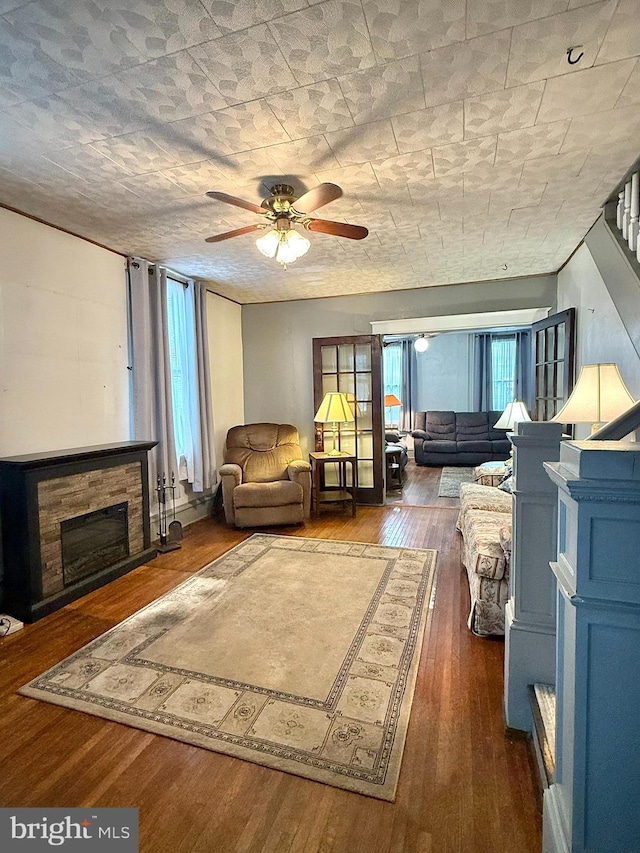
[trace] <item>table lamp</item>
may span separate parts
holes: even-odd
[[[324,397],[314,417],[314,422],[323,423],[332,423],[333,443],[333,448],[328,453],[332,456],[338,456],[342,455],[341,451],[337,449],[337,428],[338,423],[354,422],[355,418],[353,411],[344,393],[338,392],[327,392]]]
[[[513,430],[515,423],[526,421],[530,421],[531,419],[525,405],[522,401],[514,400],[508,404],[498,420],[494,425],[494,429]]]
[[[595,432],[604,422],[609,422],[620,415],[635,403],[624,383],[616,363],[600,363],[583,366],[576,384],[563,408],[550,421],[563,423],[591,423],[591,433]]]
[[[385,409],[397,407],[400,407],[402,404],[396,395],[392,394],[386,394],[384,397],[384,405]],[[390,423],[388,425],[386,422],[386,416],[385,419],[385,425],[392,426],[398,426]]]

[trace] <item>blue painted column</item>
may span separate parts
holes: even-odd
[[[514,447],[514,494],[510,596],[505,609],[505,681],[504,704],[505,721],[510,728],[531,731],[532,724],[528,687],[535,683],[555,684],[556,652],[556,582],[549,563],[556,558],[557,524],[557,489],[550,481],[543,466],[544,461],[558,461],[562,429],[561,424],[546,422],[522,422],[515,425],[515,431],[510,437]]]
[[[558,584],[557,613],[557,682],[556,779],[544,795],[543,842],[544,853],[629,853],[640,850],[640,448],[636,443],[575,441],[562,443],[559,462],[545,465],[548,475],[558,488],[558,558],[551,564]]]

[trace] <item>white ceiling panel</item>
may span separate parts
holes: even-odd
[[[438,0],[364,0],[364,7],[373,46],[380,61],[406,56],[459,41],[463,41],[465,37],[465,0],[449,0],[445,3]]]
[[[630,76],[616,104],[619,108],[640,103],[640,60],[636,60],[636,63]]]
[[[429,286],[542,273],[558,269],[596,219],[602,205],[640,153],[640,20],[635,0],[264,0],[0,0],[0,202],[124,253],[136,253],[211,282],[212,289],[244,303]],[[203,238],[258,222],[253,213],[204,196],[215,189],[260,204],[275,183],[291,183],[296,197],[324,180],[339,184],[344,195],[312,215],[366,226],[371,233],[361,242],[310,232],[311,250],[286,272],[259,253],[251,234],[210,245]]]
[[[421,62],[426,105],[431,106],[453,102],[470,96],[498,90],[504,88],[511,38],[511,31],[508,30],[458,43],[421,54]]]
[[[593,65],[616,7],[616,0],[607,0],[605,2],[524,24],[513,29],[507,85],[512,86],[562,75],[589,67]],[[582,59],[574,65],[568,64],[566,50],[573,47],[572,60],[580,53]]]

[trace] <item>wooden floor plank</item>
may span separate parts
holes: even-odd
[[[269,532],[438,550],[435,603],[423,646],[396,803],[388,803],[341,790],[94,717],[17,695],[18,687],[178,584],[254,532],[229,529],[221,520],[207,519],[187,529],[181,550],[166,554],[0,642],[0,806],[134,806],[140,808],[141,850],[145,853],[394,853],[535,853],[541,849],[541,825],[526,742],[506,736],[502,716],[503,641],[472,636],[466,625],[470,597],[460,561],[460,538],[455,529],[457,499],[436,497],[440,471],[410,465],[406,485],[383,507],[359,507],[356,517],[326,510],[304,527]]]

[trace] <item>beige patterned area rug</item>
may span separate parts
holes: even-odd
[[[21,693],[342,788],[388,800],[394,799],[435,572],[436,551],[386,547],[361,543],[255,534],[163,597],[155,601],[22,688]]]

